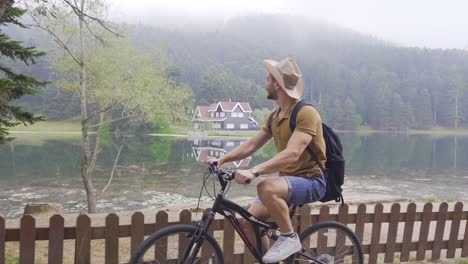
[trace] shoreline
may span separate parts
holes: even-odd
[[[187,209],[195,213],[196,211],[197,203],[190,203],[173,206],[168,206],[151,209],[144,209],[132,211],[125,211],[90,214],[86,214],[90,217],[92,226],[105,226],[105,220],[106,216],[112,213],[116,214],[119,218],[120,225],[126,225],[131,223],[131,216],[136,212],[141,212],[145,217],[145,221],[154,221],[156,213],[160,211],[166,211],[169,216],[169,221],[176,221],[179,217],[179,213],[183,210]],[[411,202],[409,200],[401,197],[395,196],[376,194],[347,194],[345,198],[346,205],[355,206],[362,203],[364,204],[391,203]],[[54,214],[36,214],[38,215],[33,215],[36,220],[36,227],[49,227],[49,218]],[[81,213],[63,213],[59,215],[64,217],[65,223],[65,227],[72,227],[76,225],[76,219]],[[245,207],[249,205],[254,201],[254,197],[248,196],[239,197],[230,199],[241,206]],[[10,229],[19,228],[21,217],[17,217],[13,218],[5,218],[5,228]],[[332,207],[339,207],[340,203],[332,202],[323,203],[319,202],[312,204],[313,208],[319,208],[323,205],[328,205]],[[211,207],[213,201],[208,202],[201,202],[198,216],[201,217],[201,211]]]

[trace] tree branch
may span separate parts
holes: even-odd
[[[102,113],[106,113],[108,111],[112,108],[114,107],[114,105],[110,105],[112,106],[109,106],[105,108],[104,109],[94,113],[90,114],[86,120],[84,121],[87,122],[94,117]]]
[[[78,9],[74,4],[67,0],[62,0],[67,4],[68,4],[79,17],[86,17],[94,21],[98,22],[99,26],[100,24],[104,29],[113,34],[119,37],[121,37],[123,36],[115,32],[111,29],[111,26],[108,26],[107,23],[102,20],[85,13]]]
[[[117,148],[118,152],[115,160],[113,166],[110,176],[110,177],[107,183],[103,189],[97,194],[95,195],[98,196],[99,196],[103,194],[107,189],[110,185],[113,178],[116,167],[117,164],[122,150],[125,144],[125,143],[120,146],[119,148],[113,143],[116,148]]]
[[[67,52],[78,65],[81,65],[81,62],[76,58],[74,54],[60,38],[47,26],[46,27],[42,26],[38,20],[33,16],[29,16],[35,21],[36,24],[30,25],[39,28],[49,33],[53,38],[55,42],[67,51]]]
[[[105,124],[109,124],[114,122],[126,119],[133,117],[140,116],[144,115],[142,114],[134,114],[136,115],[131,115],[119,118],[114,119],[109,121],[103,122],[101,122],[97,124],[89,126],[87,127],[90,128],[97,127]]]

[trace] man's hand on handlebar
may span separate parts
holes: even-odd
[[[255,180],[255,175],[249,170],[237,170],[235,176],[235,181],[239,184],[249,184],[254,178]]]
[[[221,165],[219,162],[219,159],[213,158],[211,158],[209,159],[204,162],[206,165],[206,170],[210,172],[213,167],[213,165],[217,167]]]

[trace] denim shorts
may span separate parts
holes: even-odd
[[[324,175],[319,177],[307,178],[295,176],[283,176],[288,184],[288,190],[287,205],[302,205],[318,201],[324,197],[326,190],[326,180]],[[261,204],[263,203],[258,195],[254,202]]]

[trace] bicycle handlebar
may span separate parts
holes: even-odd
[[[218,163],[216,160],[215,162],[209,163],[210,167],[210,172],[217,175],[222,177],[223,179],[227,181],[231,181],[235,178],[236,170],[229,170],[219,169],[218,167]],[[251,183],[251,180],[249,179],[244,183],[249,184]]]

